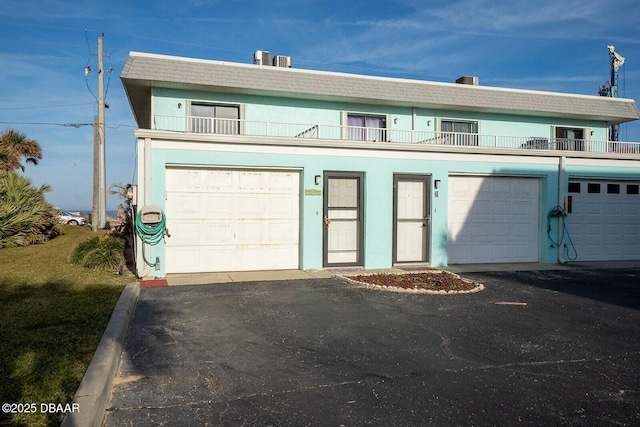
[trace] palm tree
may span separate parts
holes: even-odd
[[[12,129],[6,129],[0,136],[0,170],[11,171],[18,169],[24,171],[25,167],[22,162],[23,156],[26,163],[30,163],[37,165],[39,160],[42,159],[42,151],[38,142],[27,138],[25,134]]]
[[[39,243],[43,243],[59,234],[60,230],[57,224],[56,210],[45,199],[44,194],[52,189],[47,184],[37,188],[33,187],[29,179],[13,171],[8,172],[0,170],[0,248],[18,246],[24,246]]]

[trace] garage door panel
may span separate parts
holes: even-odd
[[[248,195],[242,194],[235,198],[237,205],[234,213],[234,217],[245,218],[259,218],[264,216],[264,206],[263,202],[264,196],[262,195]]]
[[[166,186],[167,191],[173,191],[177,189],[184,189],[191,190],[196,189],[200,187],[200,176],[199,171],[195,170],[181,170],[179,171],[175,171],[175,173],[167,175]]]
[[[233,188],[233,175],[232,171],[204,170],[200,171],[201,177],[201,187],[203,191],[208,192],[214,191],[221,192],[230,192]]]
[[[536,203],[525,201],[520,199],[518,203],[510,203],[510,211],[512,215],[517,216],[528,216],[533,212],[537,212],[539,208],[539,205],[536,200]],[[536,197],[535,195],[531,197]]]
[[[629,204],[623,205],[621,211],[624,215],[636,216],[637,219],[637,215],[640,215],[640,204],[630,203]]]
[[[604,207],[605,213],[608,215],[619,215],[622,209],[622,207],[620,203],[619,202],[617,203],[609,201]]]
[[[166,216],[170,215],[173,217],[179,217],[183,218],[187,217],[195,217],[200,212],[201,208],[201,202],[193,197],[187,196],[175,195],[175,203],[170,207],[172,208],[167,207]]]
[[[280,192],[284,193],[297,192],[298,186],[297,173],[269,173],[269,180],[268,187],[271,192]]]
[[[539,179],[512,177],[449,176],[448,231],[448,263],[477,263],[518,261],[533,262],[538,260],[540,216],[539,212],[540,186]]]
[[[618,257],[622,255],[621,247],[619,245],[607,244],[606,244],[602,246],[604,246],[604,250],[605,256],[612,257]]]
[[[526,240],[532,238],[533,236],[537,236],[539,228],[539,223],[526,222],[528,223],[516,223],[511,225],[512,236],[518,240],[523,240],[527,241],[527,246],[530,246],[530,241]],[[518,244],[515,241],[514,244]]]
[[[208,195],[201,198],[202,208],[200,214],[202,218],[223,219],[234,218],[234,205],[233,198],[229,195],[220,195],[212,196]]]
[[[292,225],[289,221],[272,221],[271,222],[267,230],[267,243],[272,244],[280,244],[298,240],[298,236],[299,232],[297,227]]]
[[[272,218],[294,218],[298,217],[299,203],[298,197],[292,196],[279,195],[275,197],[266,199],[265,210],[268,216]]]
[[[231,224],[201,221],[197,222],[191,221],[187,222],[181,221],[175,221],[167,224],[171,237],[167,238],[167,242],[172,241],[170,246],[183,245],[204,246],[215,244],[225,244],[235,241]]]
[[[492,210],[492,204],[488,201],[478,200],[469,210],[470,214],[477,215],[483,215],[488,216],[492,215],[493,211]]]
[[[510,237],[513,233],[514,232],[512,229],[511,224],[507,223],[497,223],[492,225],[492,233],[495,237],[500,238],[506,238]]]
[[[172,235],[166,241],[167,272],[204,272],[299,268],[299,173],[290,171],[232,170],[217,170],[213,169],[195,170],[167,169],[167,199],[166,203],[167,225]]]

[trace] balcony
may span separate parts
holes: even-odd
[[[385,143],[424,144],[445,146],[476,147],[533,150],[554,150],[579,152],[633,154],[640,154],[640,142],[600,141],[541,137],[537,136],[527,137],[448,132],[418,131],[346,126],[319,125],[227,119],[219,119],[200,117],[186,117],[155,115],[153,129],[167,131],[251,136],[258,137],[361,141],[368,143]]]

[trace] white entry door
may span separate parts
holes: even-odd
[[[362,200],[363,186],[363,173],[348,173],[326,172],[325,177],[324,218],[323,222],[324,228],[324,252],[323,257],[325,266],[348,266],[363,265],[362,249],[363,243],[363,224],[362,220],[363,214]]]
[[[288,269],[299,269],[299,171],[196,168],[168,168],[166,178],[166,206],[167,228],[171,235],[165,239],[166,273],[180,273]]]
[[[428,253],[427,241],[430,222],[428,198],[429,177],[423,176],[394,176],[394,225],[395,245],[394,262],[401,263],[422,263],[427,261]]]

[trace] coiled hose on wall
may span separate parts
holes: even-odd
[[[148,266],[153,267],[157,266],[157,261],[151,264],[147,259],[145,253],[145,244],[152,246],[156,245],[164,238],[166,231],[166,218],[164,212],[162,212],[161,220],[156,223],[142,223],[142,212],[139,212],[136,217],[135,224],[136,232],[141,239],[142,243],[142,253],[144,261]]]

